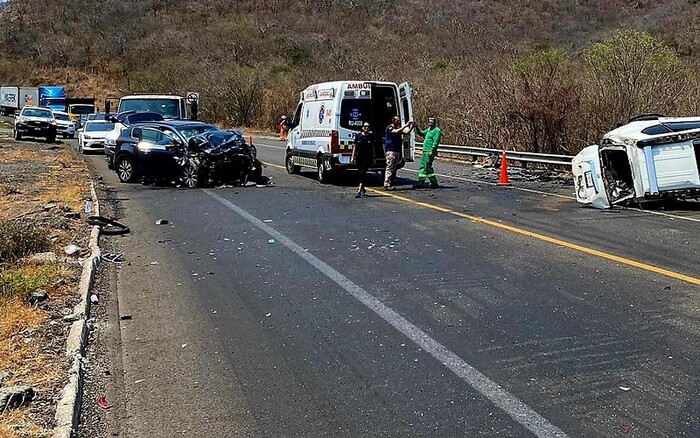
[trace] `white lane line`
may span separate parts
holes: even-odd
[[[650,210],[645,210],[640,208],[626,207],[621,208],[625,210],[642,212],[648,214],[667,217],[669,218],[683,220],[700,223],[700,219],[696,218],[688,217]],[[525,192],[568,199],[575,200],[575,196],[558,194],[520,187],[510,186],[509,189],[512,189]],[[498,186],[497,183],[454,176],[436,173],[437,177],[452,179],[460,181],[492,186]],[[256,144],[256,146],[262,146],[275,149],[285,149],[285,147],[265,144]],[[402,171],[406,171],[418,174],[418,170],[403,168]]]
[[[432,356],[520,424],[538,437],[548,437],[568,438],[565,433],[531,408],[434,339],[336,270],[281,233],[246,211],[207,188],[204,192],[247,220],[307,262],[334,282],[392,326]]]

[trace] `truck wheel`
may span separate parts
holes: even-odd
[[[118,177],[121,182],[134,182],[136,174],[133,159],[128,156],[123,156],[118,159],[116,163],[116,172]]]
[[[22,137],[21,133],[18,132],[20,131],[14,130],[13,133],[13,138],[18,141],[22,139]]]
[[[318,158],[317,161],[317,171],[318,181],[322,184],[327,184],[329,181],[331,176],[329,171],[325,169],[324,163],[322,158]]]
[[[286,170],[288,174],[296,174],[300,172],[300,166],[294,164],[291,153],[287,153],[286,156],[285,160],[285,164]]]

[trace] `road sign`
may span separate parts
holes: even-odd
[[[195,92],[188,92],[186,96],[187,101],[190,103],[198,103],[199,101],[200,96],[199,93]]]

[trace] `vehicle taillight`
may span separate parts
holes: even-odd
[[[330,150],[331,154],[336,154],[340,153],[339,142],[339,135],[338,131],[332,129],[331,133]]]

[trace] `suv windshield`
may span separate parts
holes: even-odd
[[[123,99],[120,103],[119,110],[120,112],[133,110],[138,111],[143,111],[154,112],[160,114],[165,118],[174,119],[179,119],[180,117],[178,109],[178,99],[167,98],[157,99],[144,98],[140,99],[136,98],[137,99]]]
[[[85,131],[110,131],[114,128],[114,124],[111,122],[89,122],[91,123],[87,123],[85,127]]]
[[[31,117],[35,117],[52,118],[52,113],[50,110],[42,109],[31,108],[27,108],[22,112],[22,116]]]
[[[151,112],[146,113],[139,113],[126,115],[123,120],[123,123],[126,125],[143,122],[156,121],[163,121],[163,117],[159,114]]]
[[[94,106],[90,105],[72,105],[70,108],[72,114],[91,114],[95,112],[95,110]]]
[[[195,126],[187,126],[183,127],[179,130],[182,136],[187,140],[199,134],[207,132],[214,131],[218,130],[218,128],[212,125],[199,125]]]

